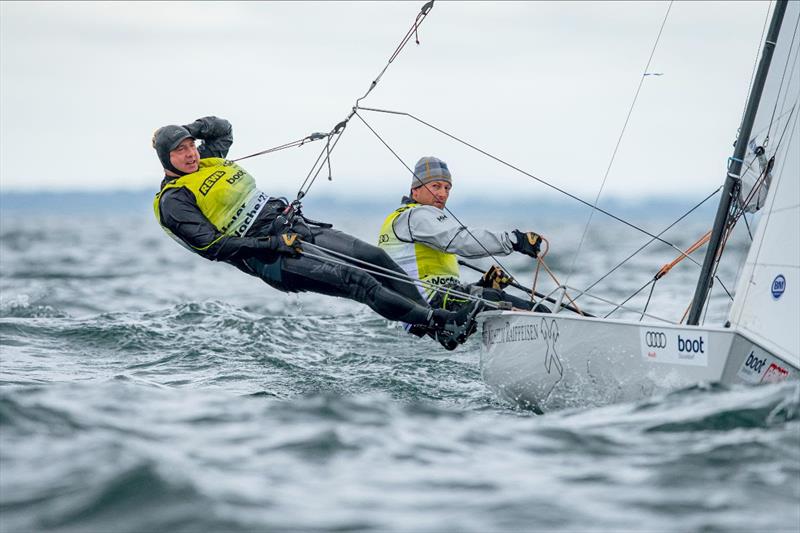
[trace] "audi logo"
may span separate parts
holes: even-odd
[[[667,344],[667,338],[665,333],[659,332],[647,331],[645,337],[645,342],[648,347],[653,348],[666,348]]]

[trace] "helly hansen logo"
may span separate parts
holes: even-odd
[[[215,172],[205,179],[203,183],[200,188],[200,191],[203,196],[206,196],[215,183],[221,178],[225,175],[225,171],[220,170]]]
[[[447,219],[447,216],[443,214],[437,217],[437,221],[442,222]]]

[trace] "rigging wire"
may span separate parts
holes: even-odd
[[[774,162],[774,156],[764,169],[745,200],[742,206],[732,205],[733,212],[729,215],[729,219],[721,243],[715,262],[714,271],[714,276],[721,284],[730,298],[733,299],[730,293],[725,287],[716,275],[720,264],[723,251],[728,240],[739,218],[744,217],[746,222],[746,213],[743,208],[750,202],[752,198],[765,183]],[[791,109],[786,123],[775,148],[775,154],[779,149],[794,117],[795,125],[799,116],[794,113],[797,109],[798,101],[796,100]],[[713,290],[713,283],[709,289],[709,297],[705,303],[703,318],[704,322],[710,306],[710,295]],[[794,134],[794,129],[794,127],[788,141],[790,145]],[[756,254],[757,256],[760,252],[763,242],[759,244],[759,248]],[[779,179],[782,174],[784,168],[782,165]],[[735,195],[739,196],[738,187]],[[741,187],[741,180],[737,186]],[[751,166],[754,163],[755,159],[751,162]],[[775,200],[773,197],[773,206]]]
[[[646,302],[642,311],[642,313],[639,320],[641,322],[643,319],[645,315],[653,294],[656,283],[657,280],[652,283],[650,291]]]
[[[659,42],[673,4],[671,0],[663,19],[646,65],[644,69],[620,133],[613,151],[610,160],[594,202],[592,210],[589,215],[580,240],[567,275],[567,283],[574,272],[576,263],[581,251],[598,203],[601,195],[606,183],[625,132],[637,101],[646,76]]]
[[[715,274],[719,267],[721,258],[725,245],[733,230],[738,219],[746,213],[742,210],[731,216],[731,220],[724,236],[716,261],[714,272]],[[776,147],[776,153],[779,148],[792,121],[792,116],[794,116],[794,123],[796,124],[799,115],[794,113],[797,108],[797,103],[796,101],[790,112],[789,117]],[[749,195],[747,201],[755,194],[756,189],[762,187],[770,170],[770,165],[767,165],[757,183]],[[710,306],[710,296],[705,304],[704,321]],[[781,170],[775,182],[775,187],[779,181],[785,167],[781,166]],[[795,132],[795,128],[791,128],[791,133],[788,140],[790,145]],[[760,244],[755,256],[759,256],[763,241]],[[775,197],[773,197],[773,201],[769,212],[771,212],[775,201]],[[713,290],[713,284],[709,290]]]
[[[301,185],[297,194],[296,201],[300,201],[305,196],[312,185],[327,162],[329,173],[328,179],[332,180],[330,161],[330,154],[338,143],[346,126],[346,121],[343,121],[338,124],[326,136],[328,140],[315,161],[305,179]],[[332,147],[331,145],[330,138],[335,135],[336,137]],[[324,154],[326,159],[321,159]],[[313,170],[317,168],[316,173]]]
[[[800,54],[800,45],[794,49],[794,53],[795,57],[792,63],[792,69],[789,74],[789,82],[791,85],[791,80],[794,79],[794,73],[799,61],[798,60],[798,54]],[[790,94],[788,89],[784,94],[784,98],[781,104],[781,109],[786,109],[786,100]],[[795,28],[792,40],[792,46],[798,31],[798,26],[800,23],[800,15],[798,15],[798,20],[795,25]],[[789,57],[786,59],[790,59],[792,54],[792,50],[790,48]]]
[[[482,298],[478,296],[451,288],[447,288],[389,269],[316,244],[308,241],[301,241],[304,246],[310,246],[341,259],[336,259],[304,251],[300,253],[319,260],[350,267],[372,274],[418,287],[423,286],[434,291],[474,301],[478,301],[495,308],[501,308],[501,305],[496,302]]]
[[[483,250],[486,254],[486,257],[491,257],[510,278],[511,281],[515,281],[514,277],[510,275],[509,271],[496,256],[487,249],[484,245],[454,213],[446,205],[442,208],[460,225],[460,229],[465,231]],[[392,154],[412,175],[419,179],[415,172],[409,167],[395,151],[356,110],[355,114],[364,124]],[[543,261],[543,255],[547,253],[545,252],[536,258],[537,264],[537,274],[539,266],[543,266],[548,273],[558,286],[561,284],[554,274]],[[565,295],[575,308],[579,314],[583,314],[572,299],[565,292]],[[426,183],[421,184],[429,190]]]
[[[632,223],[602,208],[594,206],[587,201],[552,184],[547,181],[528,172],[480,148],[446,131],[441,129],[410,113],[383,109],[363,107],[358,107],[359,110],[399,115],[408,117],[456,141],[511,169],[516,171],[546,186],[576,201],[594,209],[619,222],[648,236],[674,249],[681,254],[682,250],[672,243],[663,239]],[[699,266],[701,265],[693,258],[688,258],[694,263]]]
[[[418,36],[418,29],[433,7],[435,0],[429,0],[421,9],[417,15],[414,22],[392,54],[386,64],[375,79],[371,83],[364,95],[357,99],[348,116],[342,121],[335,126],[330,135],[339,133],[332,147],[329,139],[324,150],[326,157],[315,174],[314,169],[319,161],[319,157],[301,186],[297,196],[296,202],[299,202],[307,194],[320,172],[323,166],[327,164],[329,172],[329,180],[332,179],[330,160],[331,153],[338,142],[349,120],[356,114],[360,101],[367,97],[370,93],[377,85],[384,74],[392,63],[399,55],[413,35],[415,39],[416,44],[420,44]],[[309,180],[312,173],[314,173],[313,177]]]
[[[787,56],[778,90],[778,95],[776,98],[768,128],[766,138],[769,139],[769,133],[771,130],[777,109],[781,94],[783,90],[784,83],[790,60],[792,56],[794,43],[797,36],[798,25],[800,24],[800,14],[795,24],[795,25]],[[793,63],[792,74],[794,70],[794,65]],[[768,142],[765,140],[764,145]],[[783,104],[785,104],[785,98]]]
[[[768,146],[770,134],[778,107],[778,104],[781,99],[781,92],[783,95],[783,99],[781,103],[781,110],[785,109],[787,99],[789,94],[789,90],[783,91],[783,86],[789,64],[793,65],[789,73],[789,83],[790,85],[798,61],[791,61],[792,57],[800,48],[796,49],[794,47],[795,40],[797,36],[798,26],[800,23],[800,16],[798,16],[792,36],[782,74],[777,96],[773,108],[769,124],[766,129],[766,133],[765,138],[762,144],[765,148]],[[741,206],[742,211],[740,215],[744,220],[747,231],[752,243],[754,238],[750,226],[747,215],[744,209],[748,202]],[[779,139],[778,144],[775,149],[775,153],[777,152],[785,133],[785,128]],[[796,105],[789,111],[789,117],[787,121],[787,125],[791,120],[791,116]],[[784,112],[777,117],[779,121],[784,117]],[[743,172],[739,175],[744,175],[749,169],[749,167]],[[768,6],[767,15],[769,14],[771,3],[770,1],[770,6]],[[753,190],[756,190],[756,185],[754,185]],[[761,39],[763,42],[763,30]],[[763,184],[758,186],[759,189]]]
[[[356,100],[353,112],[348,118],[352,117],[352,115],[359,106],[360,101],[367,97],[371,91],[375,88],[390,65],[394,61],[413,35],[418,46],[420,43],[418,36],[418,28],[428,15],[434,4],[434,0],[431,0],[424,4],[411,27],[389,59],[387,63],[375,79],[371,83],[365,94]]]
[[[623,307],[623,305],[629,301],[637,295],[649,285],[657,282],[656,278],[652,278],[646,283],[632,294],[615,307],[614,309],[604,316],[604,318],[608,318],[615,312],[619,309]]]
[[[302,146],[308,142],[312,142],[326,137],[329,135],[323,133],[315,132],[303,138],[274,147],[232,160],[234,162],[240,161],[257,156],[279,151],[285,149],[293,147],[298,147]]]
[[[480,241],[458,217],[445,205],[443,208],[472,238],[483,250],[487,255],[487,257],[491,257],[508,275],[510,272]],[[354,113],[394,156],[411,174],[418,178],[412,169],[411,170],[402,159],[389,145],[360,114],[359,112]],[[427,188],[426,184],[423,185]]]
[[[639,253],[656,240],[655,238],[651,238],[651,239],[619,263],[609,271],[586,288],[585,291],[590,290]],[[658,234],[659,237],[668,231],[718,193],[719,193],[722,188],[722,184],[716,189],[700,202],[673,222]]]
[[[600,208],[595,207],[583,200],[557,187],[542,179],[532,175],[445,131],[415,116],[405,112],[364,107],[360,107],[359,110],[385,113],[409,117],[495,160],[556,190],[605,214],[651,237],[651,240],[645,246],[656,240],[668,245],[677,251],[682,258],[688,259],[699,266],[699,264],[695,259],[673,244],[661,238],[662,234],[683,218],[696,209],[722,188],[721,186],[669,227],[656,236]],[[363,117],[359,112],[355,114],[408,171],[415,175],[414,173],[380,135]],[[445,207],[444,209],[455,219],[486,252],[487,256],[491,257],[509,274],[508,269],[492,254],[481,243],[458,218],[452,211]],[[732,296],[723,282],[717,278],[720,284],[732,300]],[[554,275],[550,272],[551,277],[559,284]],[[645,248],[643,247],[633,255]],[[574,303],[572,298],[567,297]]]
[[[367,97],[376,86],[393,61],[397,58],[413,35],[416,43],[420,44],[418,33],[418,29],[433,7],[435,0],[431,0],[423,5],[414,22],[392,54],[386,64],[375,79],[371,83],[364,95],[357,99],[350,113],[345,120],[341,121],[328,133],[313,133],[303,138],[232,160],[236,162],[293,147],[299,147],[309,142],[327,138],[326,145],[318,156],[300,187],[294,205],[299,204],[300,200],[305,197],[321,171],[326,165],[328,169],[328,179],[332,181],[331,153],[337,144],[347,124],[355,113],[360,101]],[[336,137],[332,144],[330,138],[334,136]],[[321,159],[324,153],[325,158]]]
[[[742,123],[745,115],[750,92],[751,92],[761,53],[762,47],[764,43],[764,37],[770,17],[771,8],[774,0],[770,0],[767,5],[764,23],[762,29],[762,33],[759,39],[758,44],[757,52],[754,59],[754,62],[750,80],[747,92],[746,92],[740,120],[738,124]],[[737,137],[738,135],[738,129],[737,131]]]

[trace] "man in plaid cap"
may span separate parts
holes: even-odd
[[[436,157],[429,156],[420,158],[415,166],[409,196],[403,196],[401,205],[384,220],[377,243],[409,275],[426,283],[418,289],[434,308],[459,309],[470,302],[449,295],[447,289],[476,294],[488,300],[509,302],[516,308],[529,310],[533,307],[530,301],[507,294],[503,289],[510,280],[498,267],[492,267],[477,284],[465,285],[461,283],[457,256],[468,258],[480,258],[492,255],[508,255],[515,251],[536,258],[539,252],[542,238],[535,233],[516,230],[508,232],[464,227],[444,211],[452,185],[452,176],[447,164]],[[448,349],[456,348],[452,341],[441,336],[437,339]],[[550,312],[545,306],[538,306],[537,311]]]

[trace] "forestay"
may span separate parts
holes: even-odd
[[[732,327],[796,367],[800,366],[800,243],[798,232],[800,225],[800,133],[798,129],[798,100],[800,96],[800,69],[798,65],[800,9],[800,2],[789,2],[753,129],[745,159],[744,196],[749,192],[747,184],[753,184],[763,172],[762,164],[774,157],[769,191],[765,199],[754,194],[751,203],[763,203],[760,220],[739,279],[729,319]],[[762,145],[766,152],[760,162],[755,150]]]

